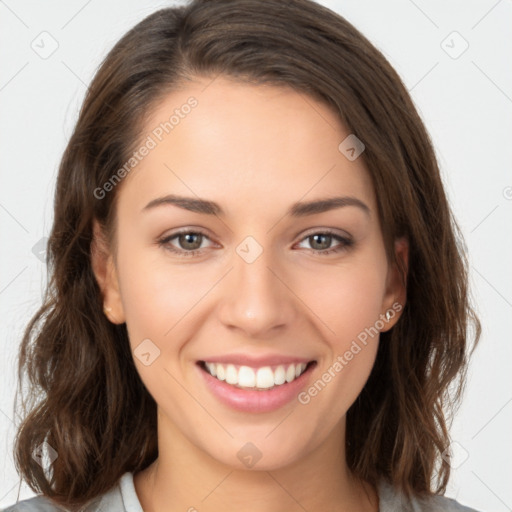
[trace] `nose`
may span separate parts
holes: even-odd
[[[223,299],[219,309],[219,319],[229,329],[238,329],[244,337],[263,338],[277,334],[276,330],[285,328],[293,322],[297,313],[295,302],[297,298],[293,292],[293,286],[282,265],[278,265],[270,250],[263,250],[261,254],[252,262],[236,253],[233,258],[233,268],[222,282],[223,288],[221,292]]]

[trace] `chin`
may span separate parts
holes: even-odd
[[[281,469],[296,463],[313,449],[303,438],[299,432],[294,435],[281,426],[277,426],[274,422],[273,427],[259,430],[255,429],[245,429],[245,434],[228,439],[223,444],[218,444],[219,437],[215,441],[216,446],[212,451],[212,444],[207,451],[211,457],[221,463],[238,470],[252,470],[271,471]]]

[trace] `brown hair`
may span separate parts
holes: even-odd
[[[24,371],[29,379],[29,401],[23,401],[24,417],[16,435],[14,453],[17,470],[35,492],[42,493],[65,507],[81,505],[111,488],[125,471],[141,471],[157,458],[156,404],[141,381],[134,364],[125,324],[112,325],[103,314],[101,293],[91,268],[92,219],[98,219],[114,243],[116,199],[120,186],[99,200],[94,193],[123,166],[140,140],[145,118],[165,95],[194,77],[229,76],[241,81],[289,86],[326,103],[336,112],[345,126],[365,143],[364,160],[373,180],[388,258],[396,264],[393,240],[405,235],[410,245],[406,303],[399,322],[381,337],[376,362],[367,383],[347,415],[347,462],[355,475],[373,484],[383,477],[408,494],[444,493],[450,472],[447,455],[440,457],[449,445],[446,416],[460,400],[467,363],[470,324],[475,345],[480,335],[480,324],[472,308],[468,289],[467,264],[461,233],[451,213],[443,187],[431,140],[399,76],[379,51],[344,18],[309,0],[194,0],[190,5],[159,10],[130,29],[108,54],[90,85],[73,133],[60,164],[55,197],[54,222],[47,249],[48,284],[43,303],[26,328],[19,353],[19,389]],[[49,474],[31,455],[45,440],[57,453]]]

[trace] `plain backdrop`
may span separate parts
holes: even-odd
[[[511,242],[512,177],[509,171],[512,153],[512,70],[510,52],[512,45],[512,0],[451,1],[401,0],[382,2],[375,0],[320,1],[349,20],[381,50],[402,77],[433,139],[452,208],[464,233],[469,255],[471,286],[483,326],[481,342],[473,357],[465,398],[452,427],[454,468],[447,495],[482,511],[504,512],[512,509],[512,460],[511,311],[512,307]],[[86,88],[103,57],[129,28],[157,9],[173,4],[168,2],[141,0],[47,2],[0,0],[1,71],[0,76],[0,166],[1,172],[0,205],[1,250],[0,270],[1,343],[0,374],[0,507],[16,502],[19,480],[13,463],[12,446],[15,430],[12,411],[16,380],[16,361],[22,330],[39,305],[46,280],[44,258],[41,248],[52,224],[53,193],[58,165],[76,118]],[[23,482],[20,493],[21,500],[34,494]]]

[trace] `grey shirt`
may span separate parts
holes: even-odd
[[[382,480],[378,485],[379,503],[380,501],[379,512],[477,512],[476,510],[462,505],[453,499],[441,496],[435,496],[424,500],[416,499],[409,501],[398,491]],[[133,481],[133,473],[127,471],[111,490],[96,498],[84,508],[82,512],[144,512],[136,493]],[[66,510],[56,506],[47,498],[43,496],[37,496],[20,502],[7,508],[0,512],[61,512]]]

